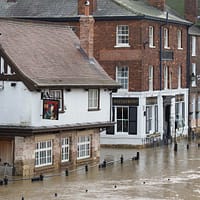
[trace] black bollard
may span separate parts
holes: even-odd
[[[139,153],[138,151],[137,153],[137,157],[136,155],[137,160],[139,160],[139,156],[140,158]]]
[[[124,161],[123,156],[122,154],[120,158],[121,164],[123,164],[123,159]]]
[[[40,175],[40,181],[43,181],[44,176],[41,174]]]
[[[88,172],[88,165],[85,165],[85,171]]]
[[[104,160],[103,163],[103,167],[106,168],[106,160]]]
[[[25,200],[24,199],[23,195],[21,200]]]
[[[0,179],[0,185],[3,185],[3,180]]]
[[[189,149],[189,144],[187,144],[187,149]]]
[[[200,147],[200,143],[198,143],[198,147]]]
[[[67,168],[65,171],[65,176],[68,176],[69,174],[69,172]]]
[[[3,180],[4,180],[4,184],[7,185],[8,183],[8,179],[6,175]]]
[[[177,153],[177,148],[178,146],[176,142],[174,145],[174,151],[176,151]]]

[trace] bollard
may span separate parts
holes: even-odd
[[[106,160],[104,160],[103,163],[103,167],[106,168]]]
[[[25,200],[24,199],[23,195],[21,200]]]
[[[189,149],[189,144],[187,144],[187,149]]]
[[[3,185],[3,180],[0,179],[0,185]]]
[[[198,143],[198,147],[200,147],[200,143]]]
[[[85,171],[88,172],[88,165],[85,165]]]
[[[41,174],[40,175],[40,181],[43,181],[44,176]]]
[[[120,158],[121,164],[123,164],[123,159],[124,161],[123,156],[122,154]]]
[[[3,180],[5,185],[9,184],[8,183],[8,179],[6,175]]]
[[[69,172],[67,168],[65,171],[65,176],[68,176],[69,174]]]
[[[178,146],[176,142],[174,145],[174,151],[176,151],[177,153],[177,148]]]
[[[139,153],[140,152],[137,152],[137,154],[136,159],[139,160],[139,156],[140,158]]]

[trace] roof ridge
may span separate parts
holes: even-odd
[[[112,1],[120,6],[122,6],[129,11],[135,14],[137,14],[143,16],[145,15],[141,13],[136,10],[132,9],[134,8],[129,8],[131,7],[127,5],[124,1],[118,0],[112,0]]]

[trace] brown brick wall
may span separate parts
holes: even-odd
[[[197,22],[198,8],[198,0],[186,0],[184,1],[185,7],[184,5],[185,11],[185,18],[190,21],[195,22],[193,23]]]
[[[159,58],[160,46],[160,24],[157,22],[141,20],[132,20],[128,21],[96,21],[95,25],[94,46],[94,53],[95,57],[100,63],[111,77],[115,79],[115,74],[116,66],[121,65],[129,65],[129,91],[141,91],[148,90],[148,71],[149,65],[154,65],[154,90],[158,90],[160,87],[160,56]],[[186,27],[179,25],[169,24],[164,27],[169,28],[169,44],[170,48],[174,53],[174,59],[171,61],[162,61],[163,70],[166,64],[169,68],[169,72],[172,72],[172,88],[177,88],[178,66],[181,65],[182,67],[182,87],[186,87],[186,72],[187,32]],[[129,25],[129,39],[130,48],[116,48],[116,25]],[[155,40],[155,48],[149,48],[148,44],[144,45],[145,41],[148,41],[148,29],[149,25],[154,26]],[[182,35],[183,47],[182,51],[177,49],[177,32],[178,28],[182,30]],[[162,87],[164,83],[162,80]]]
[[[15,159],[14,163],[15,169],[15,175],[29,176],[38,175],[42,173],[46,173],[59,170],[63,168],[74,168],[79,165],[99,162],[100,154],[100,148],[99,129],[89,129],[91,130],[79,131],[70,131],[54,134],[43,134],[35,136],[27,137],[15,137]],[[35,154],[36,142],[46,141],[51,139],[53,143],[53,164],[48,166],[40,167],[35,167]],[[82,135],[91,135],[91,158],[85,159],[77,160],[77,138]],[[61,137],[68,137],[70,140],[70,158],[69,162],[61,163]]]

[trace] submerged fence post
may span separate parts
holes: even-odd
[[[69,174],[69,172],[67,168],[65,171],[65,176],[68,176]]]
[[[120,160],[121,164],[123,164],[123,159],[124,161],[123,156],[124,155],[121,155]]]

